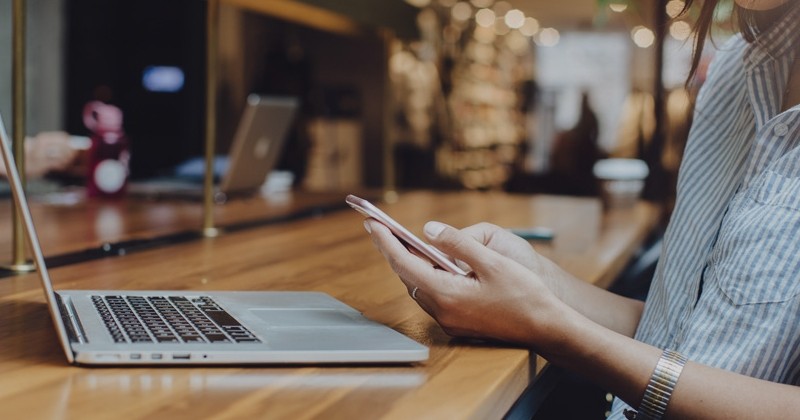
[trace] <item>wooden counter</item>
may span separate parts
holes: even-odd
[[[78,368],[66,364],[48,315],[37,275],[25,275],[0,280],[0,409],[3,418],[104,418],[222,418],[288,418],[481,419],[502,417],[534,379],[541,365],[528,349],[462,342],[449,338],[409,297],[406,290],[368,240],[358,214],[348,210],[282,224],[254,228],[168,247],[52,269],[56,289],[314,290],[328,293],[379,321],[431,347],[430,359],[424,363],[406,366],[153,368]],[[588,281],[604,283],[615,276],[655,223],[656,211],[648,205],[602,215],[596,200],[518,196],[495,193],[402,193],[398,204],[380,206],[417,233],[428,219],[437,219],[460,227],[484,220],[506,226],[550,225],[557,231],[553,245],[537,247]],[[75,226],[60,230],[67,235],[80,229]]]
[[[145,241],[176,234],[201,231],[203,209],[201,201],[179,200],[150,200],[129,198],[117,200],[86,199],[82,189],[71,192],[44,194],[32,197],[30,201],[33,216],[40,238],[45,256],[50,257],[89,250],[130,241]],[[257,224],[272,220],[289,218],[295,215],[345,207],[344,201],[345,193],[285,192],[234,200],[224,204],[215,206],[215,221],[217,226],[222,228],[247,224]],[[0,263],[10,260],[11,246],[11,223],[2,223],[0,227]],[[0,200],[0,220],[10,220],[11,200]]]

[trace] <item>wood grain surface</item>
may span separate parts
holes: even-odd
[[[201,232],[203,209],[200,201],[174,199],[154,200],[127,198],[117,200],[87,199],[82,189],[70,192],[49,193],[31,197],[30,204],[35,224],[41,240],[44,253],[46,257],[101,247],[105,244],[113,244],[123,241],[152,239],[167,235],[190,231]],[[227,203],[215,206],[215,224],[221,228],[244,223],[255,223],[334,206],[344,207],[344,193],[287,192],[232,200]],[[0,229],[0,262],[11,259],[11,223],[2,223]],[[0,205],[0,220],[10,220],[11,200],[1,200]]]
[[[47,312],[38,278],[35,274],[0,279],[0,417],[12,419],[201,418],[226,419],[242,418],[333,419],[499,418],[505,414],[542,366],[529,350],[506,345],[460,341],[449,337],[414,303],[367,237],[359,214],[346,210],[287,223],[249,229],[163,248],[57,268],[51,272],[56,289],[307,290],[326,292],[363,312],[369,318],[389,326],[431,347],[430,359],[424,363],[395,366],[295,366],[156,368],[85,368],[66,365]],[[546,225],[556,230],[556,241],[536,247],[585,280],[605,284],[615,277],[655,223],[657,213],[651,205],[642,204],[630,209],[603,213],[598,202],[588,199],[519,196],[499,193],[443,193],[419,192],[402,194],[398,203],[380,207],[417,233],[426,221],[435,219],[461,227],[485,220],[507,227]],[[60,217],[54,209],[39,209],[38,214],[50,213],[48,239],[74,236],[87,243],[98,240],[92,232],[101,215],[89,212],[80,218],[68,211]],[[175,221],[159,221],[165,230],[182,223],[180,210]],[[149,209],[134,218],[157,218],[160,210]],[[123,217],[122,223],[148,224]]]

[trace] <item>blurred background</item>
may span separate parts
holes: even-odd
[[[692,11],[679,17],[684,1],[590,0],[382,0],[226,0],[221,2],[218,72],[218,152],[226,154],[249,93],[299,97],[302,105],[278,168],[293,173],[296,188],[334,190],[393,185],[399,188],[502,190],[577,195],[599,195],[593,164],[603,158],[643,159],[650,169],[645,195],[668,206],[690,121],[693,99],[704,78],[704,64],[714,55],[711,43],[696,80],[685,80],[690,66]],[[87,135],[81,116],[84,103],[97,99],[117,106],[125,113],[124,128],[130,140],[132,179],[163,175],[188,158],[203,154],[206,1],[190,0],[115,2],[96,0],[28,0],[27,5],[27,134],[56,130]],[[0,47],[0,112],[10,120],[11,48]],[[10,45],[11,0],[0,0],[0,45]],[[723,3],[714,44],[724,41],[732,7]],[[49,178],[80,183],[80,172],[49,174]]]
[[[91,136],[83,118],[85,104],[98,100],[119,108],[130,154],[130,179],[141,180],[167,176],[204,152],[207,97],[216,98],[216,154],[227,155],[250,94],[298,98],[299,104],[277,166],[295,190],[332,192],[341,206],[341,191],[468,190],[602,197],[605,205],[629,206],[641,197],[654,202],[663,221],[667,221],[674,202],[677,173],[688,134],[694,102],[716,48],[731,36],[732,0],[722,1],[696,76],[687,81],[693,49],[692,26],[697,13],[678,0],[219,0],[219,29],[215,92],[206,93],[207,15],[210,3],[200,0],[142,0],[123,2],[100,0],[26,0],[26,135],[62,130],[76,136]],[[608,408],[606,393],[577,378],[565,377],[538,418],[596,418]],[[615,292],[643,299],[659,254],[661,229],[656,229],[617,281]],[[0,112],[8,126],[12,120],[12,0],[0,0]],[[89,166],[84,155],[67,166],[52,167],[40,180],[48,191],[86,186]],[[97,226],[122,226],[122,217],[115,223],[100,219]]]

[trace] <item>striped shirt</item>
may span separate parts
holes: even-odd
[[[800,385],[800,105],[781,113],[785,92],[800,40],[800,30],[791,28],[800,20],[800,7],[796,7],[776,26],[764,33],[751,45],[738,35],[727,42],[715,59],[706,82],[698,98],[694,121],[680,170],[676,207],[664,238],[664,247],[635,338],[656,347],[674,349],[696,362],[775,382]],[[610,418],[621,419],[625,404],[616,399]]]

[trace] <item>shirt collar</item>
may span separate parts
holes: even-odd
[[[752,47],[748,49],[747,58],[753,65],[763,64],[766,61],[772,61],[782,59],[793,59],[797,51],[800,40],[800,6],[796,7],[792,7],[783,19],[763,33],[758,35],[753,43]]]

